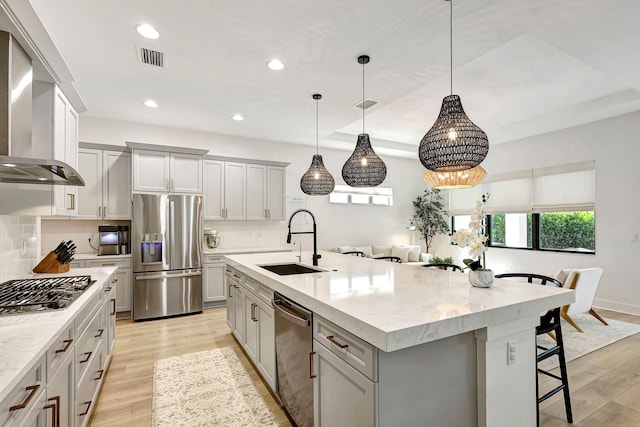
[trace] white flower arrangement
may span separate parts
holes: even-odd
[[[473,205],[473,209],[471,213],[471,219],[468,229],[464,229],[456,230],[451,237],[452,242],[463,248],[468,246],[469,250],[469,255],[474,259],[464,259],[463,262],[472,270],[482,269],[485,263],[484,252],[488,250],[485,244],[488,238],[485,234],[485,204],[489,196],[488,195],[482,195],[482,200],[476,200]]]

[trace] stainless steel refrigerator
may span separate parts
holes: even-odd
[[[133,294],[133,319],[138,320],[159,318],[203,311],[202,289],[202,197],[195,195],[169,195],[133,194],[132,240],[134,273]]]

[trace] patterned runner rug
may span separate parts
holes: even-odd
[[[616,320],[605,319],[609,326],[603,324],[589,314],[577,314],[572,316],[575,322],[583,329],[584,333],[579,332],[564,320],[562,320],[562,330],[565,349],[565,355],[567,362],[594,351],[627,337],[640,332],[640,325]],[[550,369],[558,366],[557,357],[554,356],[542,362],[540,366],[544,369]],[[552,345],[552,339],[546,335],[540,335],[537,339],[538,344],[548,347]]]
[[[216,349],[183,355],[157,361],[154,366],[152,416],[152,427],[236,426],[241,427],[256,426],[278,426],[277,421],[231,347]]]

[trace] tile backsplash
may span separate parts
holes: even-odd
[[[38,259],[37,236],[40,225],[40,221],[38,217],[18,216],[8,216],[0,215],[0,280],[6,280],[12,276],[26,274],[30,273],[33,268],[37,263]]]

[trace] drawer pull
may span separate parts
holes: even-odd
[[[86,410],[83,412],[77,415],[82,416],[83,416],[87,415],[91,406],[92,401],[85,401],[87,402],[83,402],[83,404],[87,405]]]
[[[106,287],[104,291],[106,292],[104,293],[107,293],[111,291],[112,289],[112,287],[110,286],[108,287]]]
[[[86,358],[83,360],[79,361],[79,363],[84,363],[88,362],[91,357],[92,353],[93,352],[85,352]]]
[[[116,314],[116,300],[117,299],[113,298],[110,300],[111,306],[112,304],[112,309],[110,313],[112,316]]]
[[[102,336],[104,332],[104,329],[98,329],[98,333],[95,335],[93,336],[97,338],[98,338]]]
[[[60,396],[53,396],[55,397],[48,398],[47,401],[54,401],[54,403],[43,406],[45,410],[52,409],[52,413],[51,424],[52,427],[60,427]]]
[[[29,393],[24,401],[20,404],[12,406],[9,408],[10,412],[17,410],[23,409],[29,404],[31,400],[37,392],[40,386],[39,384],[35,384],[37,385],[27,386],[24,390],[29,392]]]
[[[334,336],[333,335],[325,337],[330,341],[330,342],[341,349],[348,348],[348,344],[342,344],[335,340]]]
[[[316,376],[313,372],[313,355],[315,355],[317,353],[313,351],[309,353],[309,378],[312,378],[310,379],[316,378]]]
[[[118,280],[119,279],[116,278],[112,279],[111,283],[115,283],[114,284],[118,282]],[[113,265],[115,265],[114,263]]]
[[[73,342],[73,339],[69,339],[67,340],[63,340],[64,346],[62,349],[59,349],[55,351],[56,354],[61,353],[63,353],[67,351]]]
[[[103,376],[104,370],[103,370],[96,371],[99,373],[99,375],[96,379],[95,377],[94,380],[101,380]]]
[[[114,266],[117,264],[113,263],[102,263],[101,266]]]

